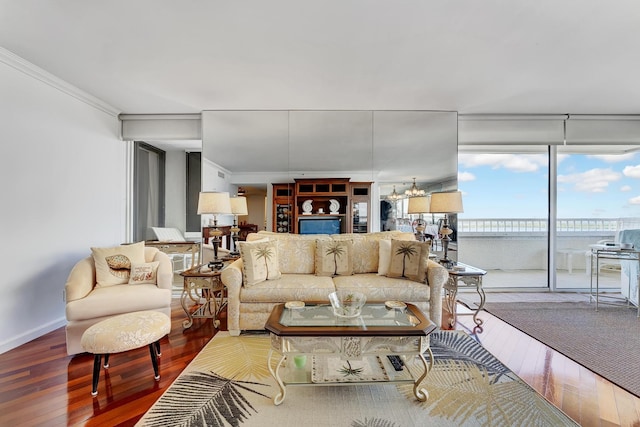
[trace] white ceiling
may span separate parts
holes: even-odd
[[[640,2],[636,0],[448,0],[187,0],[0,0],[0,46],[109,104],[124,114],[198,113],[204,110],[425,110],[457,111],[461,114],[640,114]],[[165,141],[161,148],[194,149],[200,141]],[[405,161],[423,161],[418,155]]]
[[[374,109],[447,110],[462,113],[538,113],[631,114],[640,112],[640,86],[637,78],[640,67],[640,3],[636,0],[597,1],[593,0],[396,0],[239,0],[120,0],[98,1],[76,0],[0,0],[0,46],[127,113],[195,113],[209,109]]]

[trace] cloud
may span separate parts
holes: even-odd
[[[460,164],[469,168],[483,166],[488,166],[494,169],[504,168],[513,172],[535,172],[542,166],[546,167],[548,163],[547,155],[537,154],[518,155],[514,154],[468,154],[460,153],[458,159]]]
[[[558,175],[557,182],[564,184],[572,184],[575,191],[594,193],[604,192],[608,187],[611,182],[617,181],[623,178],[621,174],[610,169],[604,169],[596,168],[584,172],[566,175]]]
[[[597,159],[605,162],[606,163],[615,163],[624,161],[628,161],[633,159],[636,153],[626,153],[621,155],[589,155],[586,157]]]
[[[473,174],[469,172],[459,172],[458,177],[458,182],[463,182],[474,181],[476,178],[477,177]]]
[[[632,190],[632,187],[628,185],[623,185],[620,189],[621,192],[628,192]]]
[[[624,168],[622,173],[626,176],[632,178],[640,178],[640,165],[635,165],[637,166],[627,166]]]
[[[640,196],[637,196],[630,199],[629,198],[629,203],[633,205],[640,205]]]

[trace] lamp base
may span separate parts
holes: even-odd
[[[220,270],[223,268],[224,264],[224,263],[222,260],[218,259],[214,259],[208,263],[208,267],[213,270]]]

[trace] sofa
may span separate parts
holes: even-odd
[[[172,282],[173,276],[171,259],[164,253],[153,247],[145,247],[143,241],[133,245],[121,245],[126,250],[139,251],[141,266],[152,264],[155,269],[155,275],[149,280],[143,279],[137,282],[128,277],[123,276],[116,282],[102,285],[98,284],[96,263],[93,254],[81,260],[74,266],[69,275],[65,287],[67,324],[66,329],[67,354],[72,355],[84,352],[80,342],[83,333],[91,326],[102,320],[121,314],[138,311],[149,310],[157,311],[166,314],[170,319],[171,315]],[[116,255],[119,247],[110,248]]]
[[[228,292],[227,321],[230,335],[237,336],[243,331],[264,329],[265,323],[275,305],[289,301],[320,302],[329,302],[328,295],[333,291],[344,289],[362,292],[370,302],[396,300],[413,303],[419,307],[436,325],[441,326],[442,290],[448,278],[447,270],[436,262],[428,258],[428,243],[417,242],[413,233],[395,231],[354,234],[320,235],[304,235],[276,233],[261,231],[247,235],[247,242],[240,242],[241,258],[228,265],[221,273],[221,279]],[[423,246],[416,275],[410,278],[393,276],[389,273],[391,245],[401,245],[402,241]],[[337,243],[349,249],[344,265],[332,262],[336,257],[321,255],[320,247],[331,248]],[[272,256],[259,258],[267,252],[258,250],[258,257],[251,257],[251,250],[247,247],[259,244],[273,246]],[[262,277],[255,277],[254,267],[260,267],[264,263],[267,268],[262,271]]]

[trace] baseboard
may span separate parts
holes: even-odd
[[[35,329],[30,330],[22,334],[0,343],[0,354],[4,353],[20,346],[44,335],[66,325],[66,319],[64,317],[41,326]]]

